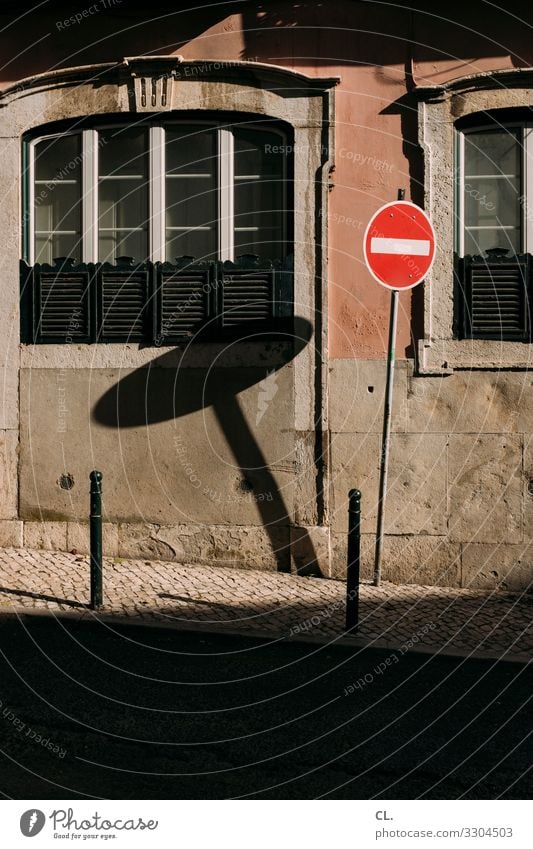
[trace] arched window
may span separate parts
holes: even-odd
[[[528,184],[528,163],[533,162],[533,123],[517,110],[498,114],[472,115],[456,124],[457,136],[457,184],[456,191],[458,275],[458,289],[456,303],[456,325],[459,338],[530,341],[530,300],[531,290],[529,254],[533,252],[533,226],[528,211],[528,197],[531,193]]]
[[[286,131],[271,123],[232,116],[231,122],[168,117],[163,121],[151,119],[68,128],[25,138],[28,205],[25,214],[25,283],[31,320],[26,327],[26,337],[33,342],[145,340],[159,345],[187,337],[212,339],[221,328],[257,322],[275,324],[277,319],[291,314],[290,227],[292,149]]]
[[[21,260],[21,337],[27,343],[142,342],[135,350],[136,362],[148,361],[147,344],[174,345],[176,341],[226,337],[221,331],[230,325],[252,335],[254,322],[262,329],[286,327],[298,302],[299,313],[311,317],[327,312],[327,204],[329,175],[333,165],[334,91],[338,78],[310,76],[268,64],[243,61],[196,61],[177,56],[142,56],[94,65],[56,70],[23,80],[1,94],[4,113],[14,131],[10,145],[22,138],[22,252],[13,238],[4,258],[14,267],[14,252]],[[13,178],[10,203],[18,203],[19,167],[13,156],[8,160]],[[119,346],[106,347],[105,363],[121,355]],[[44,127],[38,122],[43,114],[50,122]]]
[[[129,256],[137,263],[147,261],[173,261],[176,257],[189,256],[199,260],[234,260],[241,254],[255,254],[262,260],[281,260],[291,252],[287,223],[289,146],[284,132],[256,122],[219,122],[167,120],[163,123],[137,121],[36,136],[28,140],[29,204],[27,219],[27,258],[30,263],[51,263],[58,257],[69,257],[78,262],[116,262],[120,256]]]
[[[531,361],[533,336],[530,308],[533,292],[533,168],[533,72],[530,67],[476,74],[450,80],[446,83],[416,88],[419,101],[419,140],[424,156],[424,208],[431,218],[436,232],[437,256],[424,288],[424,334],[418,345],[418,371],[427,374],[446,374],[457,368],[528,368]]]

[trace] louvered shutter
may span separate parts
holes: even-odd
[[[75,266],[71,262],[59,263],[55,266],[37,264],[33,268],[33,339],[37,342],[64,343],[90,341],[90,325],[89,292],[91,272],[87,265]]]
[[[514,260],[496,261],[492,259],[485,261],[478,257],[467,257],[463,260],[464,298],[464,311],[463,324],[465,337],[476,339],[503,339],[519,341],[528,341],[530,334],[529,307],[529,288],[530,264],[527,257],[521,257]]]
[[[158,326],[156,334],[156,342],[163,345],[175,339],[193,336],[209,323],[213,313],[213,305],[215,297],[216,277],[216,268],[214,262],[182,263],[175,264],[165,263],[158,267]]]
[[[89,342],[140,341],[162,345],[192,338],[200,340],[213,339],[225,328],[232,328],[231,333],[248,333],[251,326],[258,325],[262,328],[275,329],[277,321],[292,316],[292,271],[288,264],[270,263],[261,266],[256,262],[194,262],[187,258],[184,262],[134,265],[123,260],[115,264],[75,265],[67,259],[55,266],[21,264],[21,331],[23,341],[67,343],[72,341]],[[31,315],[31,327],[26,322],[27,314]]]
[[[150,270],[147,266],[140,267],[122,268],[105,264],[99,267],[97,273],[97,285],[99,304],[99,333],[98,338],[102,341],[138,341],[146,338],[148,332],[149,318],[151,306],[150,289]]]
[[[240,263],[227,262],[223,264],[221,281],[219,306],[221,326],[225,327],[234,326],[246,323],[262,323],[271,321],[274,315],[276,297],[275,286],[275,270],[270,263],[267,267],[260,267],[258,262],[245,259]]]

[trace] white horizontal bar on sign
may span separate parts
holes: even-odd
[[[430,241],[428,240],[389,238],[384,238],[372,237],[370,249],[371,253],[429,256],[430,251]]]

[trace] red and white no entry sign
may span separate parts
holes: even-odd
[[[368,224],[364,238],[364,255],[366,264],[373,277],[381,284],[391,289],[409,289],[420,283],[430,270],[435,254],[435,234],[430,220],[421,208],[409,201],[394,201],[383,206],[377,211]]]

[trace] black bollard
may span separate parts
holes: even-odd
[[[346,631],[357,632],[359,617],[359,596],[360,574],[360,533],[361,511],[361,492],[355,488],[349,492],[349,511],[347,557],[346,615]]]
[[[102,473],[95,470],[90,473],[90,594],[90,607],[94,610],[100,607],[103,601],[102,576]]]

